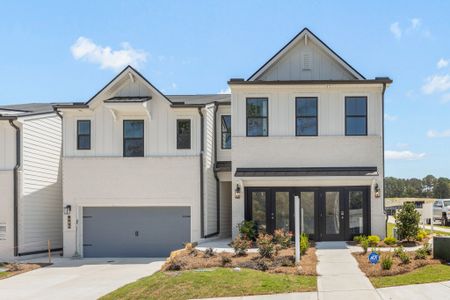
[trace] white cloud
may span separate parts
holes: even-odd
[[[402,29],[400,27],[399,22],[395,22],[390,25],[390,30],[393,35],[398,39],[400,39],[402,35]]]
[[[419,26],[420,28],[421,22],[422,21],[418,18],[414,18],[410,20],[411,24],[411,29],[417,29]]]
[[[442,58],[437,62],[437,68],[439,69],[447,67],[449,63],[449,60]]]
[[[437,92],[445,92],[450,89],[450,75],[446,74],[448,75],[435,75],[431,76],[426,79],[426,83],[422,86],[422,91],[426,94],[431,94]]]
[[[136,67],[147,61],[148,53],[142,50],[134,49],[129,43],[125,42],[121,44],[121,49],[113,50],[109,47],[104,47],[96,44],[91,40],[85,37],[79,37],[75,43],[71,47],[71,53],[76,60],[83,60],[95,64],[99,64],[101,69],[110,69],[117,71],[128,65],[132,65]]]
[[[385,114],[385,120],[388,121],[396,121],[398,118],[398,116],[387,114]]]
[[[450,137],[450,129],[442,131],[430,130],[427,133],[427,137],[432,138],[441,138]]]
[[[389,151],[385,151],[385,158],[391,160],[415,160],[422,159],[425,155],[425,153],[415,153],[408,150],[403,151],[399,151],[387,150]]]
[[[223,89],[218,92],[218,94],[231,94],[231,92],[230,87],[225,88],[227,89]]]

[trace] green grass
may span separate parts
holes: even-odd
[[[227,268],[217,268],[201,272],[195,271],[188,271],[167,273],[159,272],[151,276],[143,278],[133,283],[127,285],[101,298],[102,300],[113,299],[184,299],[213,297],[237,296],[310,291],[316,291],[316,276],[306,276],[277,274],[273,274],[247,269],[242,269],[238,272]]]
[[[8,272],[0,272],[0,279],[2,279],[2,278],[7,276],[8,274]]]
[[[371,277],[369,278],[375,288],[379,288],[395,286],[407,285],[429,283],[433,282],[446,281],[450,280],[450,266],[442,264],[437,265],[428,265],[407,273],[405,274],[391,276],[377,277]]]
[[[393,223],[387,223],[387,236],[389,237],[393,237],[393,229],[395,226],[395,224]],[[450,236],[450,233],[437,230],[439,229],[439,226],[434,226],[434,228],[433,232],[436,234],[447,236]],[[429,234],[431,233],[431,230],[426,229],[425,231]],[[420,226],[420,229],[422,229],[422,226]]]

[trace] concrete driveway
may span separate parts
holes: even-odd
[[[53,265],[8,278],[0,281],[0,299],[96,299],[128,283],[134,282],[138,279],[152,274],[159,270],[165,259],[163,258],[131,258],[127,259],[121,258],[81,259],[76,259],[56,258]]]

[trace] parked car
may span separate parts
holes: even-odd
[[[450,199],[439,199],[434,202],[433,207],[433,218],[436,222],[436,220],[440,220],[442,225],[445,226],[449,226],[450,224]]]

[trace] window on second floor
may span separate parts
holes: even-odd
[[[90,150],[91,148],[91,121],[89,120],[78,120],[77,123],[77,149],[80,150]]]
[[[144,157],[144,120],[123,120],[123,157]]]
[[[296,136],[318,136],[318,99],[315,97],[296,97]]]
[[[189,119],[178,119],[177,122],[177,149],[191,149],[191,120]]]
[[[254,136],[268,136],[268,98],[247,98],[246,106],[247,122],[247,136],[251,137]]]
[[[222,115],[221,118],[221,148],[224,149],[231,149],[231,115]]]
[[[345,100],[345,132],[347,136],[363,136],[367,135],[367,97],[346,97]]]

